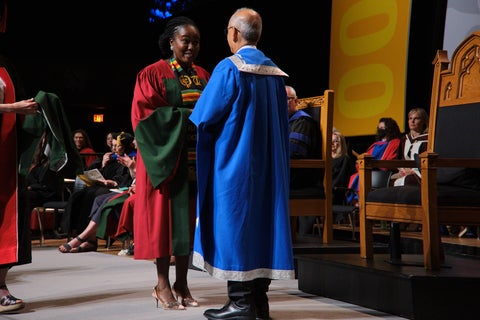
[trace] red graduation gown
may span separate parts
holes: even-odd
[[[16,113],[2,113],[0,116],[0,124],[1,128],[0,133],[0,166],[2,173],[2,182],[0,185],[0,265],[6,265],[18,263],[19,239],[17,224],[18,226],[17,180],[18,164],[17,166],[16,121]],[[0,66],[0,76],[6,84],[3,103],[11,103],[15,102],[15,92],[13,83],[6,69]]]
[[[162,135],[169,135],[170,128],[163,126],[160,122],[155,128],[151,127],[151,134],[140,135],[137,127],[143,122],[148,122],[150,117],[155,116],[154,111],[159,108],[181,109],[182,105],[181,89],[174,73],[168,63],[164,60],[159,60],[140,71],[137,76],[131,110],[132,126],[134,130],[138,145],[136,167],[136,199],[134,207],[134,232],[135,244],[134,259],[151,259],[173,255],[188,255],[193,243],[193,228],[195,216],[195,197],[191,197],[186,205],[188,212],[180,209],[183,222],[175,223],[178,217],[173,208],[172,198],[163,191],[168,190],[170,179],[164,182],[161,188],[152,184],[151,175],[156,176],[158,171],[153,172],[145,165],[148,161],[144,145],[154,149],[158,147],[153,138]],[[200,66],[195,66],[198,76],[205,84],[211,75]],[[172,180],[177,174],[176,168],[170,171]],[[189,223],[184,223],[186,213]],[[158,170],[162,170],[162,165],[158,165]],[[152,138],[144,141],[148,136]],[[170,138],[175,139],[174,134]],[[180,231],[175,227],[180,227]],[[163,160],[167,160],[166,156]]]

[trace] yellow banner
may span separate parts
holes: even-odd
[[[406,77],[407,63],[410,8],[411,0],[333,0],[332,5],[331,39],[330,60],[330,88],[335,90],[334,126],[346,136],[370,135],[375,133],[379,118],[384,117],[391,117],[395,119],[403,131],[404,125]]]

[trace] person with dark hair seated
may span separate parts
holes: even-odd
[[[120,240],[123,244],[124,249],[119,252],[118,255],[134,255],[134,226],[133,228],[134,220],[134,216],[133,218],[136,195],[137,194],[133,193],[123,202],[119,216],[116,232],[113,236],[114,239]],[[171,263],[175,261],[175,257],[171,257]]]
[[[122,164],[118,159],[122,157],[126,154],[130,157],[136,157],[136,152],[133,135],[123,132],[113,141],[116,146],[114,154],[107,153],[103,158],[101,166],[99,170],[105,179],[94,185],[88,186],[75,192],[70,196],[64,213],[62,216],[61,226],[63,230],[69,234],[69,236],[75,238],[68,243],[62,245],[58,248],[62,253],[66,253],[75,247],[88,240],[77,236],[79,231],[86,228],[90,220],[90,214],[95,198],[100,195],[106,194],[111,192],[111,188],[129,187],[134,179],[130,176],[129,168]]]
[[[109,193],[103,194],[96,197],[93,204],[90,215],[90,220],[87,226],[78,236],[67,243],[60,246],[60,251],[64,253],[75,253],[92,251],[96,251],[97,247],[97,238],[105,239],[111,235],[106,235],[107,223],[113,219],[107,219],[112,216],[114,221],[118,221],[120,218],[120,211],[126,199],[135,193],[136,157],[130,157],[127,153],[117,158],[121,164],[129,169],[129,173],[133,180],[129,188],[122,192],[116,190]],[[62,250],[62,246],[68,249],[66,252]]]
[[[52,133],[48,134],[46,130],[44,130],[34,154],[33,159],[25,179],[25,187],[20,190],[25,200],[25,216],[30,217],[33,209],[36,207],[42,207],[44,203],[52,201],[61,201],[64,190],[64,176],[56,171],[50,169],[50,154],[51,150],[48,144],[48,138]],[[58,219],[59,215],[55,215],[55,218]],[[59,225],[55,222],[55,226]]]
[[[390,160],[398,158],[401,133],[397,122],[391,118],[380,118],[378,123],[376,136],[374,144],[371,144],[365,153],[373,156],[377,160]],[[349,185],[349,189],[355,190],[358,192],[351,192],[347,200],[350,205],[358,205],[358,193],[359,185],[358,187],[359,179],[358,172],[357,172],[350,176]]]
[[[76,146],[78,151],[82,157],[84,163],[84,167],[87,168],[93,164],[97,158],[90,139],[87,133],[84,129],[78,129],[73,132],[73,140]]]
[[[105,145],[106,149],[104,150],[108,151],[112,149],[112,141],[117,138],[115,137],[118,136],[118,133],[111,131],[113,132],[108,132],[105,137]]]
[[[135,193],[135,187],[134,182],[127,190],[121,193],[113,192],[107,194],[96,196],[90,215],[91,220],[88,225],[78,236],[67,243],[60,246],[59,249],[62,253],[76,253],[92,251],[96,251],[97,247],[97,240],[98,236],[97,233],[98,227],[102,220],[103,215],[108,213],[106,211],[106,207],[110,208],[109,212],[117,207],[122,207],[127,198]],[[117,221],[119,220],[120,210],[118,210],[118,217],[115,217]]]

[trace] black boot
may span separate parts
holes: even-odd
[[[267,294],[271,280],[266,278],[258,278],[254,280],[254,289],[253,294],[256,311],[256,320],[270,320],[269,311],[269,307],[268,298]]]
[[[228,281],[228,292],[229,302],[220,309],[209,309],[204,312],[204,316],[209,320],[222,319],[249,320],[255,320],[256,316],[255,305],[253,299],[253,281],[240,282],[234,281]]]

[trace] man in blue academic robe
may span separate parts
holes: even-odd
[[[271,279],[294,279],[294,270],[289,218],[289,152],[287,100],[283,77],[287,75],[256,47],[261,34],[261,18],[255,10],[244,8],[236,11],[230,20],[227,30],[227,37],[233,56],[222,60],[215,68],[209,81],[189,118],[197,127],[197,176],[198,186],[197,221],[194,242],[193,264],[205,270],[215,278],[227,280],[229,301],[223,308],[206,310],[204,314],[208,319],[270,319],[267,292]]]

